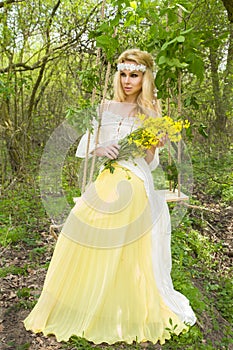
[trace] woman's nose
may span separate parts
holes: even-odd
[[[127,76],[125,78],[125,82],[128,83],[129,82],[129,78],[131,77]]]

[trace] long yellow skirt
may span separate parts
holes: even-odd
[[[99,175],[96,181],[86,192],[75,205],[67,219],[62,232],[58,239],[45,281],[42,293],[36,305],[24,322],[27,330],[31,330],[36,333],[41,332],[45,335],[54,334],[58,341],[68,341],[72,335],[83,337],[97,344],[104,342],[111,344],[120,341],[131,343],[135,341],[142,342],[147,341],[164,343],[166,339],[170,339],[171,319],[177,335],[187,328],[179,319],[164,303],[157,289],[152,267],[151,228],[150,208],[144,186],[143,181],[133,174],[118,166],[112,175],[107,169]]]

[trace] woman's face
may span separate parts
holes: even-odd
[[[122,88],[126,96],[126,101],[131,102],[136,102],[136,100],[138,96],[142,90],[143,72],[139,71],[122,70],[121,72],[120,70],[120,79]],[[130,64],[137,64],[133,61],[126,61],[123,63]]]

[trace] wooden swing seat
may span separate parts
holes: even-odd
[[[171,191],[168,189],[166,190],[158,190],[162,193],[165,193],[166,202],[173,202],[184,201],[189,200],[189,197],[185,194],[182,192],[178,193],[178,192],[177,188],[175,191]]]

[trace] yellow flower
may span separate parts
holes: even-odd
[[[176,142],[180,140],[181,138],[181,134],[180,136],[181,131],[185,128],[187,129],[190,125],[190,124],[188,120],[182,121],[183,120],[174,121],[170,116],[158,117],[157,118],[151,117],[147,117],[143,114],[139,114],[138,117],[142,122],[143,127],[144,131],[143,135],[147,132],[153,135],[154,139],[159,139],[166,135],[168,136],[170,140]],[[152,144],[153,142],[151,138],[149,142]]]

